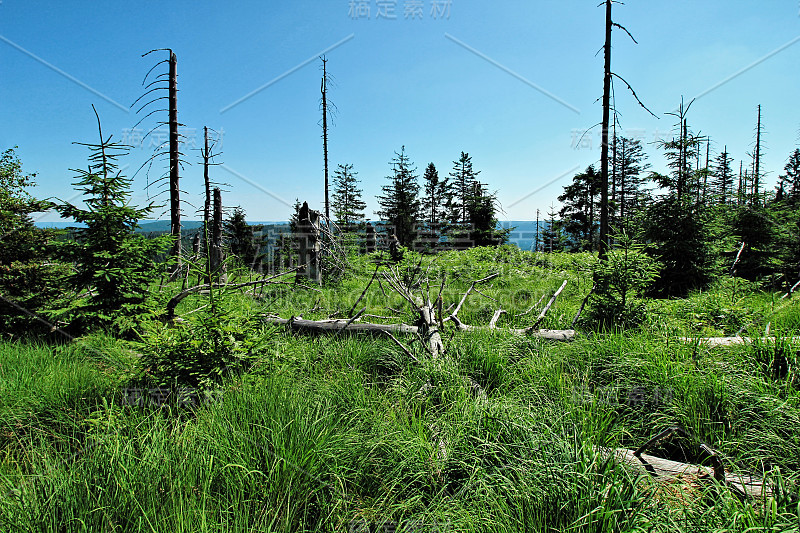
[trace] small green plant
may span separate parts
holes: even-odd
[[[643,246],[635,244],[630,236],[624,233],[616,237],[616,246],[610,250],[606,260],[596,262],[592,268],[595,284],[595,290],[590,299],[584,323],[602,329],[625,328],[638,325],[645,318],[645,304],[642,297],[658,276],[658,263],[643,252]]]
[[[188,386],[207,390],[219,385],[224,377],[248,369],[268,344],[269,330],[255,318],[239,311],[230,303],[222,299],[196,316],[190,315],[183,323],[173,326],[157,322],[149,323],[141,337],[139,345],[142,355],[142,364],[147,375],[159,385],[170,386]]]

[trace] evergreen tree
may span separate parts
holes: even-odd
[[[230,253],[239,258],[244,265],[254,270],[261,270],[260,266],[263,255],[260,253],[261,243],[258,243],[254,233],[261,227],[247,224],[245,211],[238,205],[227,219],[224,221],[223,228],[225,239],[227,242]]]
[[[416,223],[420,211],[419,188],[416,171],[405,152],[403,145],[400,153],[395,152],[395,156],[390,163],[393,173],[387,177],[390,183],[382,187],[383,194],[377,197],[380,210],[375,212],[397,237],[401,245],[410,247],[416,235]]]
[[[489,193],[486,188],[486,184],[476,182],[472,193],[468,199],[468,219],[471,227],[470,238],[474,246],[489,246],[507,243],[511,228],[497,229],[498,224],[497,213],[498,207],[495,193]]]
[[[449,209],[452,203],[453,194],[451,185],[447,177],[440,179],[438,172],[432,161],[426,168],[423,178],[423,189],[424,195],[422,199],[422,214],[426,223],[433,232],[442,232],[449,214]]]
[[[337,224],[344,228],[363,222],[366,204],[362,199],[362,191],[358,186],[359,181],[356,177],[358,173],[354,171],[352,164],[339,164],[335,172],[334,171],[333,182],[334,190],[332,204],[335,219]]]
[[[600,182],[600,174],[596,172],[593,166],[588,166],[585,172],[574,175],[572,184],[565,186],[563,194],[558,197],[558,201],[564,204],[559,213],[561,220],[561,228],[567,236],[567,243],[573,250],[594,250],[595,240],[596,216]],[[548,245],[546,240],[543,245]]]
[[[13,333],[28,332],[44,329],[44,324],[32,317],[29,313],[35,313],[56,298],[60,291],[56,281],[61,267],[49,260],[51,242],[55,235],[55,231],[36,228],[30,214],[45,211],[54,206],[51,202],[33,198],[27,190],[35,186],[35,174],[23,174],[21,162],[12,149],[7,149],[0,157],[0,244],[0,331]]]
[[[131,181],[118,170],[117,159],[128,152],[129,147],[104,138],[100,129],[100,144],[85,144],[91,153],[87,170],[73,170],[77,175],[76,187],[84,193],[85,209],[66,202],[55,206],[62,218],[70,218],[87,227],[74,229],[75,240],[59,243],[57,250],[62,259],[74,263],[74,270],[65,280],[79,297],[73,300],[60,316],[78,330],[111,326],[118,333],[128,333],[136,324],[136,320],[148,311],[145,301],[150,292],[150,285],[163,270],[155,259],[171,242],[172,236],[149,238],[135,232],[139,221],[157,209],[152,203],[141,209],[130,204]]]
[[[468,207],[471,195],[473,194],[475,182],[480,171],[474,171],[471,157],[466,153],[462,151],[459,160],[454,162],[453,169],[450,174],[452,180],[453,200],[451,214],[452,223],[464,225],[468,223]]]
[[[726,145],[722,152],[715,158],[713,169],[713,174],[712,193],[720,204],[726,204],[733,198],[733,172],[731,168],[732,158],[727,151]]]
[[[651,166],[644,161],[646,156],[641,145],[641,141],[622,137],[617,140],[616,156],[614,160],[614,171],[616,179],[617,189],[615,196],[616,203],[618,207],[618,220],[625,224],[630,213],[634,209],[643,193],[644,178],[641,174]]]
[[[555,218],[557,213],[554,205],[551,204],[547,214],[548,218],[546,222],[546,227],[541,233],[541,249],[548,252],[563,251],[563,241],[561,228],[562,226],[561,222]]]
[[[800,203],[800,149],[795,149],[784,168],[784,174],[779,177],[784,187],[786,197],[790,205],[796,205]]]

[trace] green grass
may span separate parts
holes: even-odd
[[[797,342],[709,349],[676,342],[675,336],[728,332],[748,320],[752,331],[770,330],[790,334],[797,331],[798,305],[749,288],[721,285],[685,300],[653,302],[650,319],[640,330],[600,335],[584,331],[574,343],[553,343],[496,332],[444,333],[446,355],[433,361],[412,338],[403,339],[421,363],[416,364],[388,338],[347,334],[314,337],[272,332],[247,373],[228,376],[216,401],[189,407],[126,406],[122,388],[147,383],[132,344],[97,335],[66,346],[48,346],[22,342],[0,344],[0,531],[457,531],[797,531],[800,460],[800,389],[797,371]],[[563,278],[571,281],[542,327],[568,328],[590,284],[583,257],[483,249],[441,255],[430,267],[431,291],[437,294],[440,276],[447,272],[445,306],[457,302],[472,280],[496,271],[503,275],[470,297],[459,316],[468,324],[485,325],[499,306],[506,310],[499,327],[527,327]],[[768,504],[740,500],[725,489],[685,497],[601,458],[599,446],[636,447],[663,428],[680,423],[723,454],[729,467],[767,475],[779,490]],[[255,303],[244,294],[228,302],[238,313],[273,313],[318,318],[349,311],[371,275],[371,265],[363,258],[342,280],[316,291],[280,286],[266,288]],[[361,304],[370,313],[412,322],[416,319],[398,297],[374,286]],[[652,453],[700,461],[689,442],[667,442]],[[187,298],[178,309],[179,316],[208,303],[201,296]],[[518,317],[543,296],[546,300],[531,313]]]

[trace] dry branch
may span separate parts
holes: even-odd
[[[301,267],[299,266],[287,271],[279,273],[263,279],[259,280],[230,285],[208,284],[202,284],[187,288],[171,298],[166,305],[167,319],[174,318],[175,309],[180,302],[191,294],[198,293],[202,293],[210,290],[215,287],[219,289],[229,290],[262,284],[268,284],[274,279],[296,271]]]
[[[534,323],[529,329],[536,329],[541,322],[544,318],[546,314],[555,302],[557,298],[566,286],[569,281],[565,280],[564,281],[558,290],[554,294],[548,303],[545,307],[541,312]]]
[[[348,331],[357,332],[382,333],[387,332],[397,334],[419,334],[421,329],[417,326],[409,325],[403,323],[385,324],[354,322],[347,326],[349,320],[342,319],[334,320],[310,320],[294,317],[287,319],[272,317],[265,317],[263,321],[270,324],[283,325],[295,331],[321,333],[338,331],[347,327]],[[518,335],[525,335],[555,341],[574,341],[575,330],[540,330],[495,328],[494,331],[500,331]],[[465,331],[488,330],[488,327],[480,327],[464,324],[455,316],[453,320],[459,330]]]

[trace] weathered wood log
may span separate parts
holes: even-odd
[[[726,346],[746,344],[750,344],[754,342],[767,343],[776,343],[776,337],[763,337],[755,338],[735,336],[729,337],[706,337],[702,338],[682,337],[677,338],[679,341],[689,343],[698,343],[710,348],[721,346]],[[800,342],[800,337],[782,337],[779,339],[791,342]]]
[[[602,457],[611,458],[619,463],[629,466],[637,472],[651,476],[657,480],[669,481],[683,478],[687,481],[695,481],[705,479],[711,482],[714,478],[713,468],[706,466],[675,461],[654,456],[643,453],[637,456],[633,450],[622,448],[615,449],[599,447],[595,448]],[[724,475],[724,484],[740,494],[756,498],[769,497],[772,493],[770,487],[762,480],[748,475],[732,473],[726,471]]]
[[[382,324],[354,322],[347,326],[349,321],[344,319],[330,320],[308,320],[300,318],[294,318],[286,319],[274,317],[264,317],[264,322],[271,324],[283,325],[295,331],[314,332],[322,333],[329,332],[335,332],[345,328],[349,331],[379,333],[383,332],[409,334],[416,334],[420,333],[419,327],[402,323],[388,324]],[[524,335],[556,341],[574,341],[575,330],[539,330],[494,328],[492,331],[506,332],[517,335]],[[454,322],[459,330],[466,331],[489,330],[489,327],[481,327],[464,324],[455,317]]]

